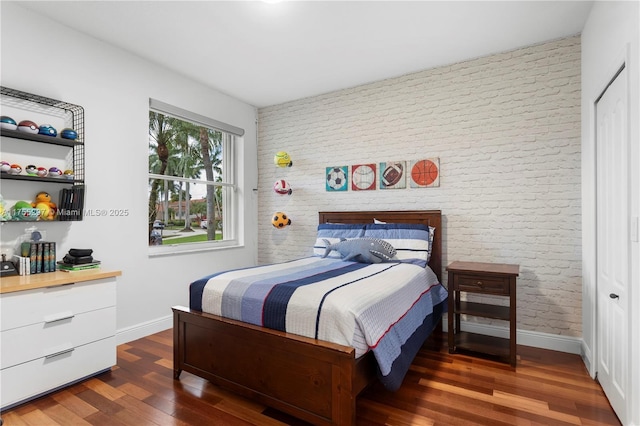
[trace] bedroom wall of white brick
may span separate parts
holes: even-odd
[[[319,210],[372,210],[441,209],[443,216],[443,266],[454,260],[513,263],[521,265],[518,283],[518,329],[576,337],[581,337],[581,247],[580,172],[581,150],[580,127],[580,36],[576,36],[546,43],[278,105],[259,110],[258,156],[259,166],[258,199],[259,211],[258,262],[263,264],[312,255]],[[366,191],[327,192],[325,188],[325,167],[440,157],[440,187]],[[283,231],[271,227],[270,219],[274,211],[285,211],[294,223]],[[277,168],[273,163],[273,155],[280,150],[288,151],[294,163],[292,168]],[[276,179],[286,179],[294,189],[291,196],[277,194],[271,189]]]

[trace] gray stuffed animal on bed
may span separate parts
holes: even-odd
[[[322,257],[324,258],[328,256],[330,252],[334,250],[340,253],[344,262],[349,260],[364,263],[380,263],[385,261],[389,261],[396,255],[396,251],[394,247],[384,240],[373,238],[359,238],[348,240],[342,238],[340,242],[332,244],[328,240],[324,239],[326,246],[326,251]]]

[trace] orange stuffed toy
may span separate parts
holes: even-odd
[[[56,204],[51,201],[51,197],[49,193],[42,191],[44,192],[40,192],[36,195],[35,202],[32,203],[32,206],[40,210],[40,220],[54,220],[56,216],[57,208]]]

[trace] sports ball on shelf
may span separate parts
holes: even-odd
[[[51,136],[53,137],[57,136],[57,131],[54,127],[49,124],[44,124],[40,125],[38,133],[42,135]]]
[[[38,167],[36,172],[39,177],[43,177],[47,176],[48,172],[48,170],[44,167]]]
[[[289,184],[284,180],[277,180],[274,184],[273,188],[275,192],[281,195],[290,195],[292,194],[292,190]]]
[[[55,167],[51,167],[48,171],[49,176],[54,177],[58,177],[62,176],[63,172],[59,168]]]
[[[37,124],[29,120],[24,120],[19,122],[17,130],[29,133],[36,134],[39,132],[39,128]]]
[[[292,162],[290,157],[289,154],[283,151],[279,151],[281,152],[277,152],[274,158],[274,164],[280,167],[291,167],[293,163]]]
[[[328,169],[326,180],[326,184],[328,189],[337,191],[342,190],[346,190],[347,180],[345,169],[340,167],[333,167]]]
[[[11,164],[5,161],[0,161],[0,171],[3,173],[9,173],[11,168]]]
[[[9,173],[13,175],[18,175],[22,172],[22,168],[20,165],[16,164],[11,164],[10,168]]]
[[[382,184],[386,187],[393,187],[399,183],[403,176],[403,165],[400,163],[390,162],[392,163],[387,163],[382,175]]]
[[[291,219],[283,212],[277,212],[273,214],[272,219],[272,224],[275,228],[280,229],[281,229],[291,224]]]
[[[74,171],[70,169],[68,169],[63,172],[63,176],[68,179],[73,180],[74,178]]]
[[[16,121],[12,118],[8,116],[0,116],[0,128],[12,130],[16,130],[17,129],[17,125]]]
[[[64,128],[61,132],[60,134],[62,138],[67,139],[74,140],[78,137],[78,133],[73,129],[69,128]]]
[[[26,166],[25,171],[28,175],[33,175],[33,176],[37,175],[37,168],[35,165],[29,164],[31,165]]]

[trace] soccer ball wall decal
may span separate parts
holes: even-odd
[[[275,228],[280,229],[284,228],[292,223],[291,220],[286,213],[282,212],[275,212],[272,217],[272,224]]]

